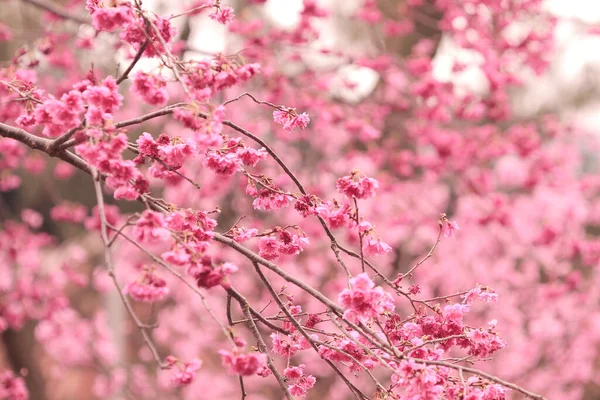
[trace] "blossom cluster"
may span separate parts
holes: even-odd
[[[55,387],[76,369],[88,369],[95,383],[71,398],[99,397],[222,398],[265,396],[342,400],[347,397],[404,400],[504,400],[542,390],[552,397],[579,400],[594,383],[598,344],[598,294],[593,290],[599,259],[600,181],[588,158],[600,146],[589,134],[567,127],[554,116],[533,117],[526,123],[513,117],[512,94],[526,83],[528,73],[542,74],[549,65],[557,19],[546,12],[541,1],[407,1],[392,5],[366,0],[343,13],[378,42],[328,48],[329,35],[346,36],[333,22],[341,14],[315,0],[303,0],[295,23],[284,28],[265,17],[273,5],[263,0],[249,0],[236,12],[223,0],[201,0],[182,5],[169,2],[167,12],[130,0],[91,0],[47,7],[43,0],[23,5],[42,8],[51,22],[29,46],[20,47],[0,73],[0,331],[25,329],[33,321],[38,367]],[[217,26],[227,32],[227,53],[211,53],[194,41],[196,27]],[[7,371],[0,374],[0,398],[27,399],[23,378]],[[88,51],[108,42],[128,59],[116,70]],[[451,79],[440,78],[437,55],[448,42],[460,49],[449,55]],[[486,84],[481,91],[462,86],[463,74],[476,69]],[[376,76],[372,89],[354,76],[353,71]],[[10,26],[0,25],[0,41],[11,40]],[[115,311],[114,298],[124,303]]]

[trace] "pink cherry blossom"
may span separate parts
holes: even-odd
[[[338,295],[338,302],[345,308],[344,316],[352,320],[367,319],[375,317],[385,310],[390,311],[394,309],[393,298],[380,287],[375,287],[374,283],[366,273],[362,273],[350,279],[350,289],[345,289]]]
[[[234,10],[230,7],[226,6],[224,7],[220,7],[208,16],[211,18],[219,22],[220,23],[225,25],[233,20],[235,15],[234,14]]]
[[[273,112],[273,117],[275,122],[282,125],[285,130],[290,131],[297,127],[304,129],[309,125],[310,119],[307,113],[303,113],[299,115],[296,113],[295,109],[284,109],[282,110],[277,110]]]
[[[256,374],[258,371],[266,366],[267,355],[262,353],[248,353],[244,354],[234,353],[224,350],[220,350],[219,353],[221,355],[223,366],[227,367],[228,373],[243,376],[250,376]]]

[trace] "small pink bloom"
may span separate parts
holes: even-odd
[[[177,364],[175,357],[170,356],[166,359],[167,363],[172,365],[176,364],[179,369],[171,378],[173,384],[177,386],[185,386],[191,384],[194,380],[196,376],[196,371],[201,368],[202,363],[200,359],[195,359],[190,362],[185,363],[182,367],[179,362]]]
[[[379,186],[378,181],[360,174],[358,171],[354,171],[351,175],[345,176],[339,179],[336,184],[336,189],[349,197],[355,197],[358,199],[364,199],[373,197],[375,195],[375,191]]]
[[[240,354],[234,353],[224,350],[220,350],[219,353],[221,355],[223,366],[228,367],[228,373],[244,376],[250,376],[255,374],[263,368],[266,367],[267,355],[262,353],[254,353]]]
[[[23,221],[24,222],[30,227],[34,229],[37,229],[41,227],[43,223],[43,218],[41,214],[31,209],[24,209],[21,213],[21,217]]]
[[[258,162],[267,158],[267,154],[266,149],[262,148],[258,150],[251,148],[247,147],[243,147],[237,151],[237,155],[242,162],[246,165],[251,166],[255,166]]]
[[[277,110],[273,112],[273,117],[275,122],[281,124],[285,130],[290,131],[297,127],[301,129],[305,129],[310,121],[308,114],[304,113],[298,115],[294,109],[287,109],[282,110]]]
[[[391,246],[377,238],[370,237],[366,237],[363,241],[363,250],[365,254],[370,255],[382,255],[392,251]]]
[[[393,298],[380,287],[375,287],[374,283],[366,273],[362,273],[350,279],[350,289],[345,289],[338,295],[338,302],[345,308],[344,316],[352,320],[367,319],[375,317],[385,311],[393,311],[394,307]]]
[[[145,272],[142,277],[141,280],[128,283],[122,291],[138,301],[147,302],[153,302],[162,300],[169,294],[169,289],[166,284],[166,281],[156,275],[152,272]]]
[[[218,8],[212,13],[209,16],[210,18],[219,22],[224,25],[232,21],[235,15],[234,16],[234,11],[231,7],[225,6],[227,7],[222,7]]]
[[[448,238],[452,237],[457,233],[455,232],[461,229],[456,221],[445,221],[444,226],[443,224],[444,236]]]

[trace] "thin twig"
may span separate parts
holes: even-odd
[[[268,280],[259,267],[258,263],[252,262],[255,270],[266,287],[274,300],[285,315],[290,323],[295,327],[310,344],[318,355],[319,352],[319,347],[314,341],[312,337],[308,334],[283,303]],[[367,397],[347,379],[341,371],[329,360],[325,359],[326,363],[336,372],[358,399],[367,399]]]
[[[253,335],[257,343],[259,351],[267,356],[267,365],[275,377],[287,400],[294,400],[289,392],[285,379],[278,371],[272,359],[268,354],[266,345],[253,319],[250,311],[250,307],[246,299],[238,293],[234,293],[233,291],[228,291],[239,303],[245,316],[248,320],[247,324]]]
[[[149,40],[146,40],[140,47],[133,59],[127,68],[116,81],[117,84],[119,84],[125,80],[128,79],[129,74],[133,69],[137,63],[141,58],[149,43]]]
[[[402,279],[403,278],[412,274],[416,268],[423,264],[424,262],[432,256],[435,249],[440,242],[441,240],[441,235],[443,230],[442,225],[439,225],[439,228],[436,240],[434,244],[426,255],[419,261],[408,271],[404,274],[402,275]]]
[[[112,261],[111,248],[109,245],[108,232],[108,224],[104,208],[104,202],[99,175],[96,169],[92,167],[92,176],[94,183],[99,214],[101,222],[101,235],[104,246],[104,252],[106,268],[125,307],[129,314],[140,330],[147,346],[151,352],[156,362],[161,369],[167,368],[167,364],[163,363],[157,349],[147,331],[148,327],[140,321],[135,312],[123,290],[118,282]]]

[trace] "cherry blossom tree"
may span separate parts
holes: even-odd
[[[0,68],[0,328],[6,336],[33,326],[34,343],[27,363],[9,359],[0,375],[0,399],[101,399],[296,398],[429,400],[582,399],[595,388],[600,322],[597,269],[600,262],[598,174],[589,157],[598,148],[595,136],[551,114],[516,118],[510,96],[533,75],[542,75],[551,63],[557,17],[547,13],[541,0],[430,0],[333,2],[302,0],[295,24],[282,27],[267,11],[277,0],[173,2],[165,12],[141,0],[6,1],[41,16],[40,32],[7,24],[0,26],[0,39],[20,46]],[[227,42],[224,52],[203,50],[204,41],[191,39],[192,28]],[[438,57],[442,42],[455,45],[447,77],[440,75]],[[35,203],[22,200],[31,185],[38,187]],[[90,384],[72,385],[79,375]]]

